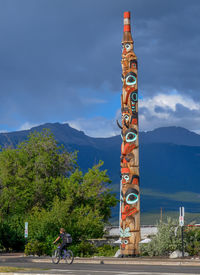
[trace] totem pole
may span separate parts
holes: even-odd
[[[120,218],[120,227],[121,249],[121,255],[139,255],[140,227],[140,203],[139,180],[139,161],[138,118],[138,98],[137,63],[137,58],[133,50],[133,41],[131,33],[130,18],[130,12],[124,12],[124,30],[122,44],[122,81],[123,85],[121,99],[122,125],[118,124],[122,131],[121,160],[121,187]]]

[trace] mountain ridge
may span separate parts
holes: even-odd
[[[4,145],[7,139],[7,144],[9,144],[9,140],[12,144],[12,138],[13,136],[14,145],[16,142],[16,140],[26,137],[30,133],[34,131],[42,131],[42,129],[47,128],[51,130],[55,137],[59,135],[59,141],[70,144],[77,144],[78,141],[82,145],[94,145],[98,147],[99,143],[104,142],[104,145],[112,146],[113,142],[118,144],[121,139],[120,135],[113,136],[109,137],[91,137],[85,134],[84,132],[71,127],[68,123],[57,123],[47,123],[37,126],[31,128],[31,129],[19,131],[15,131],[6,133],[0,133],[0,145]],[[179,145],[200,146],[200,135],[194,132],[192,132],[182,127],[172,126],[167,127],[160,127],[150,131],[143,131],[139,132],[140,144],[158,143],[171,143]]]
[[[161,127],[152,131],[139,133],[140,145],[140,171],[141,193],[141,212],[152,212],[159,211],[161,206],[164,210],[176,211],[180,205],[184,205],[193,212],[200,211],[200,207],[197,199],[200,193],[200,135],[180,127]],[[78,166],[85,172],[100,160],[104,161],[103,169],[107,169],[112,182],[111,188],[116,192],[119,197],[120,169],[121,139],[120,135],[107,138],[96,138],[87,136],[84,132],[74,129],[67,124],[53,123],[48,123],[34,127],[29,130],[20,131],[8,133],[0,133],[0,145],[3,147],[10,146],[15,147],[20,142],[26,140],[28,135],[34,131],[41,131],[47,127],[54,135],[59,144],[63,144],[66,149],[70,151],[78,150]],[[117,218],[119,210],[116,208],[113,213]]]

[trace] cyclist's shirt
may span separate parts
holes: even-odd
[[[65,244],[69,244],[72,243],[72,238],[70,234],[65,232],[66,233],[62,233],[59,235],[62,240],[63,245],[65,242]]]

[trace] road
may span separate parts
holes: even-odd
[[[33,263],[22,258],[20,259],[12,259],[6,262],[0,262],[0,266],[20,267],[34,269],[24,273],[47,274],[56,274],[56,275],[60,274],[81,275],[126,275],[124,274],[131,275],[146,275],[157,274],[155,275],[163,274],[167,275],[168,274],[200,274],[200,267],[196,266],[171,266],[135,265],[128,265],[123,264],[123,265],[119,264],[115,265],[109,264],[81,264],[75,263],[71,265],[66,265],[68,264],[62,263],[56,265],[49,263]]]

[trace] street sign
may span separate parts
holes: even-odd
[[[181,227],[184,226],[184,217],[183,216],[179,216],[179,224]]]
[[[28,222],[25,222],[25,235],[24,233],[25,238],[28,238]]]

